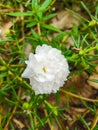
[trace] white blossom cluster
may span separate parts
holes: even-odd
[[[67,60],[66,59],[61,53],[61,51],[55,48],[52,48],[52,47],[45,44],[41,45],[43,46],[37,46],[35,53],[36,54],[30,53],[29,58],[29,60],[24,62],[28,65],[27,66],[22,75],[22,77],[27,78],[30,80],[30,83],[35,92],[36,96],[38,94],[45,94],[56,93],[59,89],[59,88],[63,86],[65,81],[67,80],[67,77],[69,73]]]

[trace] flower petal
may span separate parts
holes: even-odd
[[[55,48],[53,48],[50,46],[44,44],[41,46],[37,46],[35,53],[35,54],[30,53],[29,60],[24,62],[28,65],[27,66],[22,75],[22,77],[28,78],[30,79],[30,83],[35,92],[36,96],[38,94],[46,94],[55,93],[60,89],[58,88],[62,87],[67,79],[68,74],[69,76],[68,64],[66,58],[62,55],[60,50],[58,50]]]

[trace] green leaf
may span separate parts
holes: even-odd
[[[60,33],[55,37],[51,40],[54,42],[55,41],[56,42],[60,40],[64,37],[66,36],[67,38],[69,36],[70,32],[62,32]]]
[[[54,118],[56,122],[60,129],[62,129],[62,127],[57,117],[55,115]]]
[[[43,20],[47,20],[52,18],[56,16],[56,14],[51,14],[49,15],[48,15],[44,17],[43,16]]]
[[[42,24],[41,26],[46,29],[51,30],[56,32],[60,32],[58,33],[62,32],[62,31],[55,27],[51,25],[46,24]]]
[[[79,118],[83,124],[84,124],[87,129],[88,130],[90,130],[88,123],[86,121],[83,116],[80,116]]]
[[[31,31],[34,37],[34,38],[39,39],[39,35],[33,30]]]
[[[43,16],[42,12],[39,11],[37,14],[39,22],[40,21],[42,21],[42,14]]]
[[[27,11],[29,12],[15,12],[7,13],[8,15],[13,16],[32,16],[33,15],[32,11]]]
[[[16,105],[16,102],[11,100],[7,98],[5,99],[9,105]]]
[[[93,130],[98,130],[98,123],[94,128]]]
[[[29,23],[25,26],[29,28],[30,27],[32,27],[36,25],[38,23],[35,21],[33,21]]]
[[[32,0],[32,6],[34,6],[34,7],[38,5],[38,0]]]
[[[0,73],[0,78],[6,77],[7,75],[7,73],[5,71],[4,73]]]
[[[81,3],[83,7],[87,12],[92,19],[91,11],[90,13],[90,11],[86,5],[81,1]]]
[[[41,6],[39,9],[39,11],[43,11],[48,7],[51,2],[51,0],[45,0],[45,1]]]
[[[4,86],[6,87],[1,87],[0,90],[0,99],[2,99],[3,94],[4,95],[8,95],[8,90],[10,90],[10,87],[8,86]],[[1,100],[0,101],[1,103]]]

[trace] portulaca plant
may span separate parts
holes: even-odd
[[[35,53],[36,54],[30,53],[29,58],[29,60],[24,62],[28,65],[27,66],[22,75],[22,77],[27,78],[29,78],[30,82],[31,85],[34,90],[36,95],[39,94],[45,94],[56,93],[59,89],[59,88],[63,86],[65,81],[67,80],[67,77],[69,73],[68,64],[66,59],[61,53],[61,51],[55,48],[52,48],[52,47],[45,44],[41,45],[43,46],[37,46]]]

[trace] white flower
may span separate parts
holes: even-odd
[[[61,51],[56,49],[57,48],[53,48],[50,46],[44,44],[41,46],[37,46],[35,54],[31,53],[30,52],[29,59],[29,60],[24,62],[27,64],[27,68],[25,70],[22,75],[22,77],[31,79],[30,80],[30,83],[35,92],[36,96],[38,94],[45,94],[56,93],[59,89],[61,87],[64,85],[64,81],[66,81],[69,73],[68,66],[68,64],[65,58],[61,53]]]

